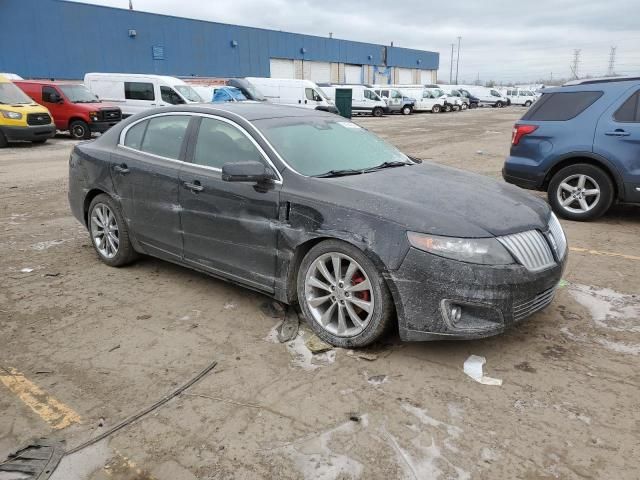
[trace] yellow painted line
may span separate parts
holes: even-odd
[[[618,253],[612,252],[607,252],[577,247],[570,247],[570,251],[582,253],[587,253],[593,255],[615,257],[622,258],[624,259],[640,261],[640,256],[636,256]]]
[[[14,369],[11,368],[7,370],[0,370],[0,381],[29,407],[54,429],[62,429],[72,424],[81,422],[80,416],[72,409],[51,396]]]

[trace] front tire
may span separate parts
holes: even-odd
[[[412,108],[411,106],[404,106],[402,109],[402,114],[405,115],[409,115],[411,114],[413,109]]]
[[[439,105],[434,105],[432,108],[432,113],[439,113],[441,110],[441,106]]]
[[[497,101],[499,102],[496,102],[495,106],[498,108],[503,108],[503,106],[504,106],[502,101]]]
[[[610,207],[614,198],[614,185],[609,175],[600,168],[589,164],[574,164],[560,170],[551,179],[548,189],[548,199],[554,211],[560,216],[569,220],[582,221],[594,220],[604,214]]]
[[[444,108],[444,112],[451,112],[452,108],[450,104],[446,104]]]
[[[92,244],[99,258],[106,264],[113,267],[119,267],[129,264],[136,258],[136,254],[130,241],[128,229],[120,208],[116,201],[105,194],[100,194],[93,199],[90,205],[88,213],[88,227]]]
[[[88,124],[81,120],[74,120],[69,126],[69,131],[72,138],[76,140],[80,140],[87,139],[91,138],[91,132]]]
[[[384,111],[383,110],[381,107],[375,107],[372,111],[372,115],[375,117],[379,117],[383,116]]]
[[[468,106],[466,103],[463,103],[461,107],[461,110],[467,110]]]
[[[528,108],[529,107],[532,105],[532,102],[528,100],[528,101],[525,102],[524,106]]]
[[[391,325],[394,308],[391,296],[384,279],[372,261],[361,251],[348,243],[336,240],[329,240],[318,244],[309,251],[302,261],[297,276],[297,293],[300,306],[306,320],[317,335],[326,342],[340,348],[363,347],[379,339]]]

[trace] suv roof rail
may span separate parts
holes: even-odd
[[[606,83],[617,82],[629,81],[640,80],[640,76],[617,76],[615,77],[606,77],[576,80],[570,81],[563,84],[563,86],[583,85],[588,84]]]

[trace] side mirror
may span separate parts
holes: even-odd
[[[226,163],[222,166],[222,177],[223,181],[232,182],[239,182],[260,183],[269,181],[274,179],[275,176],[271,169],[262,163],[257,161],[244,161],[240,162]]]

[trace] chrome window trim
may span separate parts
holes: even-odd
[[[204,113],[200,112],[165,112],[151,115],[150,115],[135,121],[123,129],[120,134],[117,146],[130,151],[181,164],[200,168],[212,171],[221,172],[220,168],[197,164],[195,163],[161,156],[141,150],[126,146],[124,142],[129,129],[141,122],[149,120],[153,118],[164,116],[176,116],[180,115],[206,117],[221,121],[230,125],[236,128],[249,139],[259,152],[278,178],[273,181],[277,184],[283,184],[283,177],[264,150],[249,133],[244,127],[233,121],[215,114]],[[252,126],[261,137],[282,162],[286,166],[290,168],[273,147],[256,128]],[[246,121],[243,117],[232,112],[226,112],[236,115],[237,117]]]

